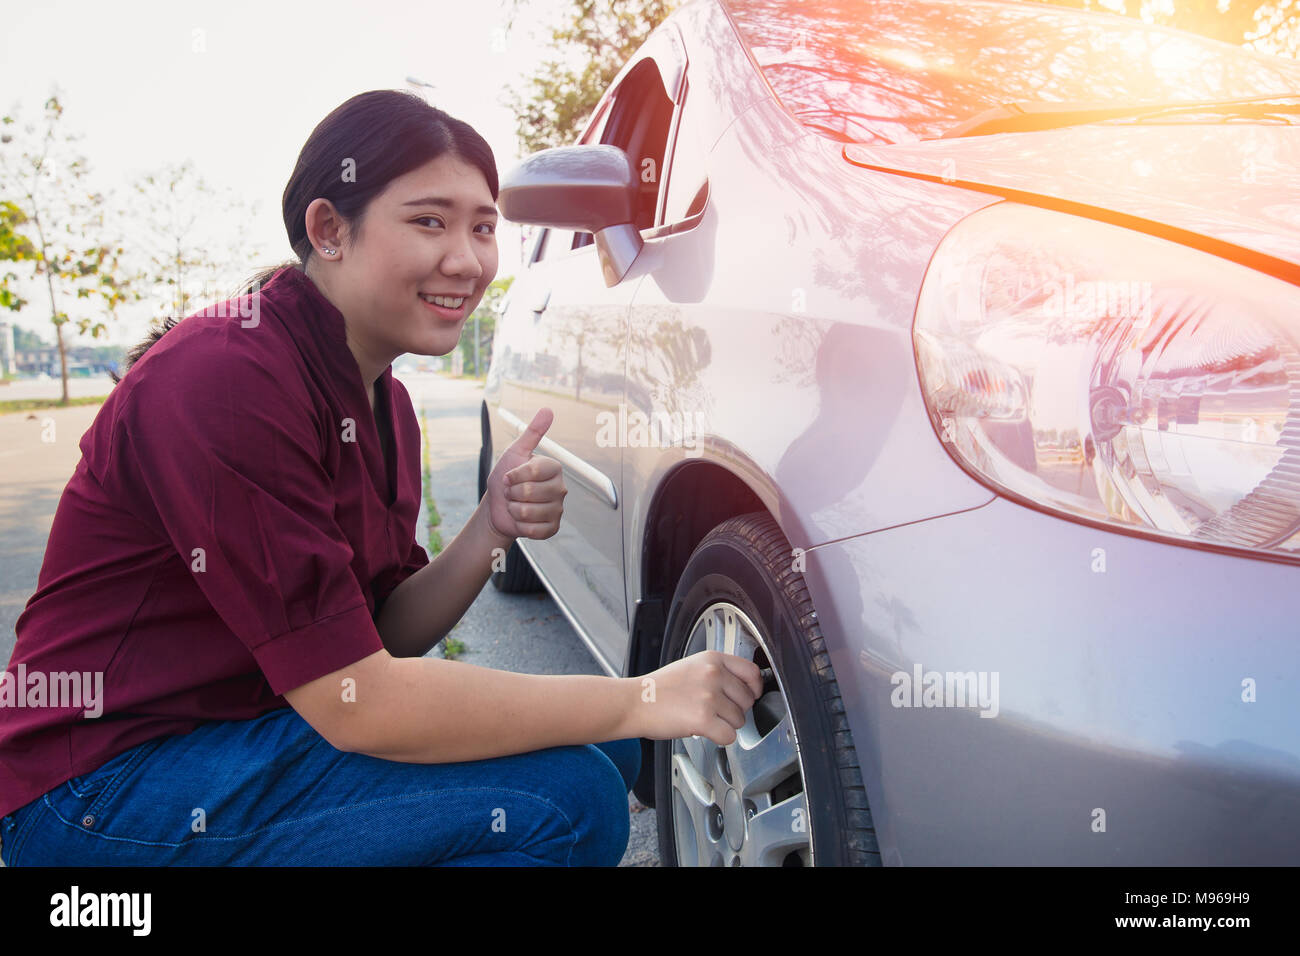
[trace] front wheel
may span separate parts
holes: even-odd
[[[731,745],[721,747],[702,736],[655,742],[656,801],[661,861],[665,865],[735,866],[880,865],[881,859],[853,742],[812,602],[785,537],[769,513],[758,512],[729,519],[709,533],[693,552],[679,581],[668,616],[660,667],[701,650],[716,650],[750,659],[760,668],[764,688]]]

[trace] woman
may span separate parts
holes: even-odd
[[[762,686],[753,662],[715,652],[693,655],[643,678],[523,675],[424,656],[458,620],[485,584],[495,556],[517,537],[547,538],[559,528],[565,487],[558,462],[531,454],[553,417],[544,408],[493,468],[486,493],[461,533],[432,563],[413,537],[420,496],[419,431],[408,395],[390,371],[399,354],[448,354],[497,271],[497,175],[490,147],[473,129],[411,94],[375,90],[349,99],[315,127],[282,197],[284,220],[296,261],[263,273],[238,299],[187,317],[135,349],[132,364],[81,441],[83,456],[59,503],[36,592],[21,615],[8,676],[11,705],[0,708],[0,858],[11,865],[391,864],[396,865],[618,865],[629,835],[627,794],[639,771],[640,741],[698,734],[729,744]]]

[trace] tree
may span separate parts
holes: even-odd
[[[50,347],[50,343],[46,342],[39,334],[15,325],[13,329],[15,350],[24,351],[39,350]]]
[[[463,368],[467,374],[481,375],[490,360],[496,322],[502,311],[502,302],[514,279],[513,275],[493,280],[487,289],[479,306],[467,320],[459,346],[463,359]],[[476,328],[480,359],[475,363],[475,340]]]
[[[574,0],[565,24],[553,29],[551,47],[579,65],[548,59],[528,82],[532,94],[525,100],[511,90],[508,103],[516,115],[518,140],[524,156],[543,149],[572,143],[580,133],[606,88],[648,36],[678,6],[674,0]],[[510,0],[510,13],[517,12],[523,0]]]
[[[32,260],[35,256],[35,249],[29,240],[19,232],[17,228],[27,223],[27,218],[20,207],[9,201],[0,200],[0,261],[15,261]],[[21,310],[28,302],[17,294],[15,284],[20,276],[13,272],[5,272],[0,277],[0,308],[15,311]]]
[[[62,325],[74,319],[62,306],[68,297],[90,301],[75,320],[80,334],[88,331],[97,338],[108,329],[99,316],[116,317],[116,307],[127,299],[130,282],[122,272],[123,245],[107,235],[105,195],[87,191],[85,180],[89,172],[87,160],[73,149],[80,136],[60,132],[59,123],[64,109],[55,93],[45,103],[45,129],[40,135],[32,125],[24,125],[25,141],[16,143],[8,127],[16,123],[13,117],[3,116],[6,137],[0,147],[0,195],[5,209],[14,208],[18,212],[5,215],[6,227],[19,235],[10,245],[22,246],[22,255],[14,261],[32,261],[35,275],[43,278],[60,358],[63,405],[68,403],[67,353]],[[13,303],[14,295],[9,287],[11,272],[4,277],[5,301]]]
[[[149,289],[161,312],[153,318],[184,317],[200,304],[226,297],[212,287],[218,283],[231,283],[236,272],[242,275],[249,260],[258,258],[257,249],[250,249],[247,229],[257,205],[248,210],[243,202],[226,192],[218,193],[198,173],[189,160],[148,174],[135,184],[137,198],[131,247],[145,261],[138,274],[143,285]],[[240,224],[241,234],[225,240],[211,233],[206,224],[218,220],[218,208],[234,209],[233,221]]]

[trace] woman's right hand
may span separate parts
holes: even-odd
[[[762,693],[762,680],[758,666],[751,661],[735,655],[709,650],[689,655],[644,676],[632,678],[638,695],[631,718],[632,735],[654,740],[673,739],[696,735],[707,737],[720,747],[734,743],[737,729],[744,725],[746,713]]]

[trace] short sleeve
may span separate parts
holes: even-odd
[[[353,549],[334,519],[335,493],[322,461],[324,433],[301,379],[293,368],[269,368],[252,356],[222,348],[223,340],[196,334],[180,348],[143,360],[114,424],[104,488],[174,547],[216,613],[249,650],[277,695],[360,660],[384,647],[352,568]]]
[[[397,587],[405,580],[430,563],[427,553],[423,547],[412,539],[411,548],[403,564],[389,577],[374,583],[375,610],[376,620],[382,610],[383,604]]]

